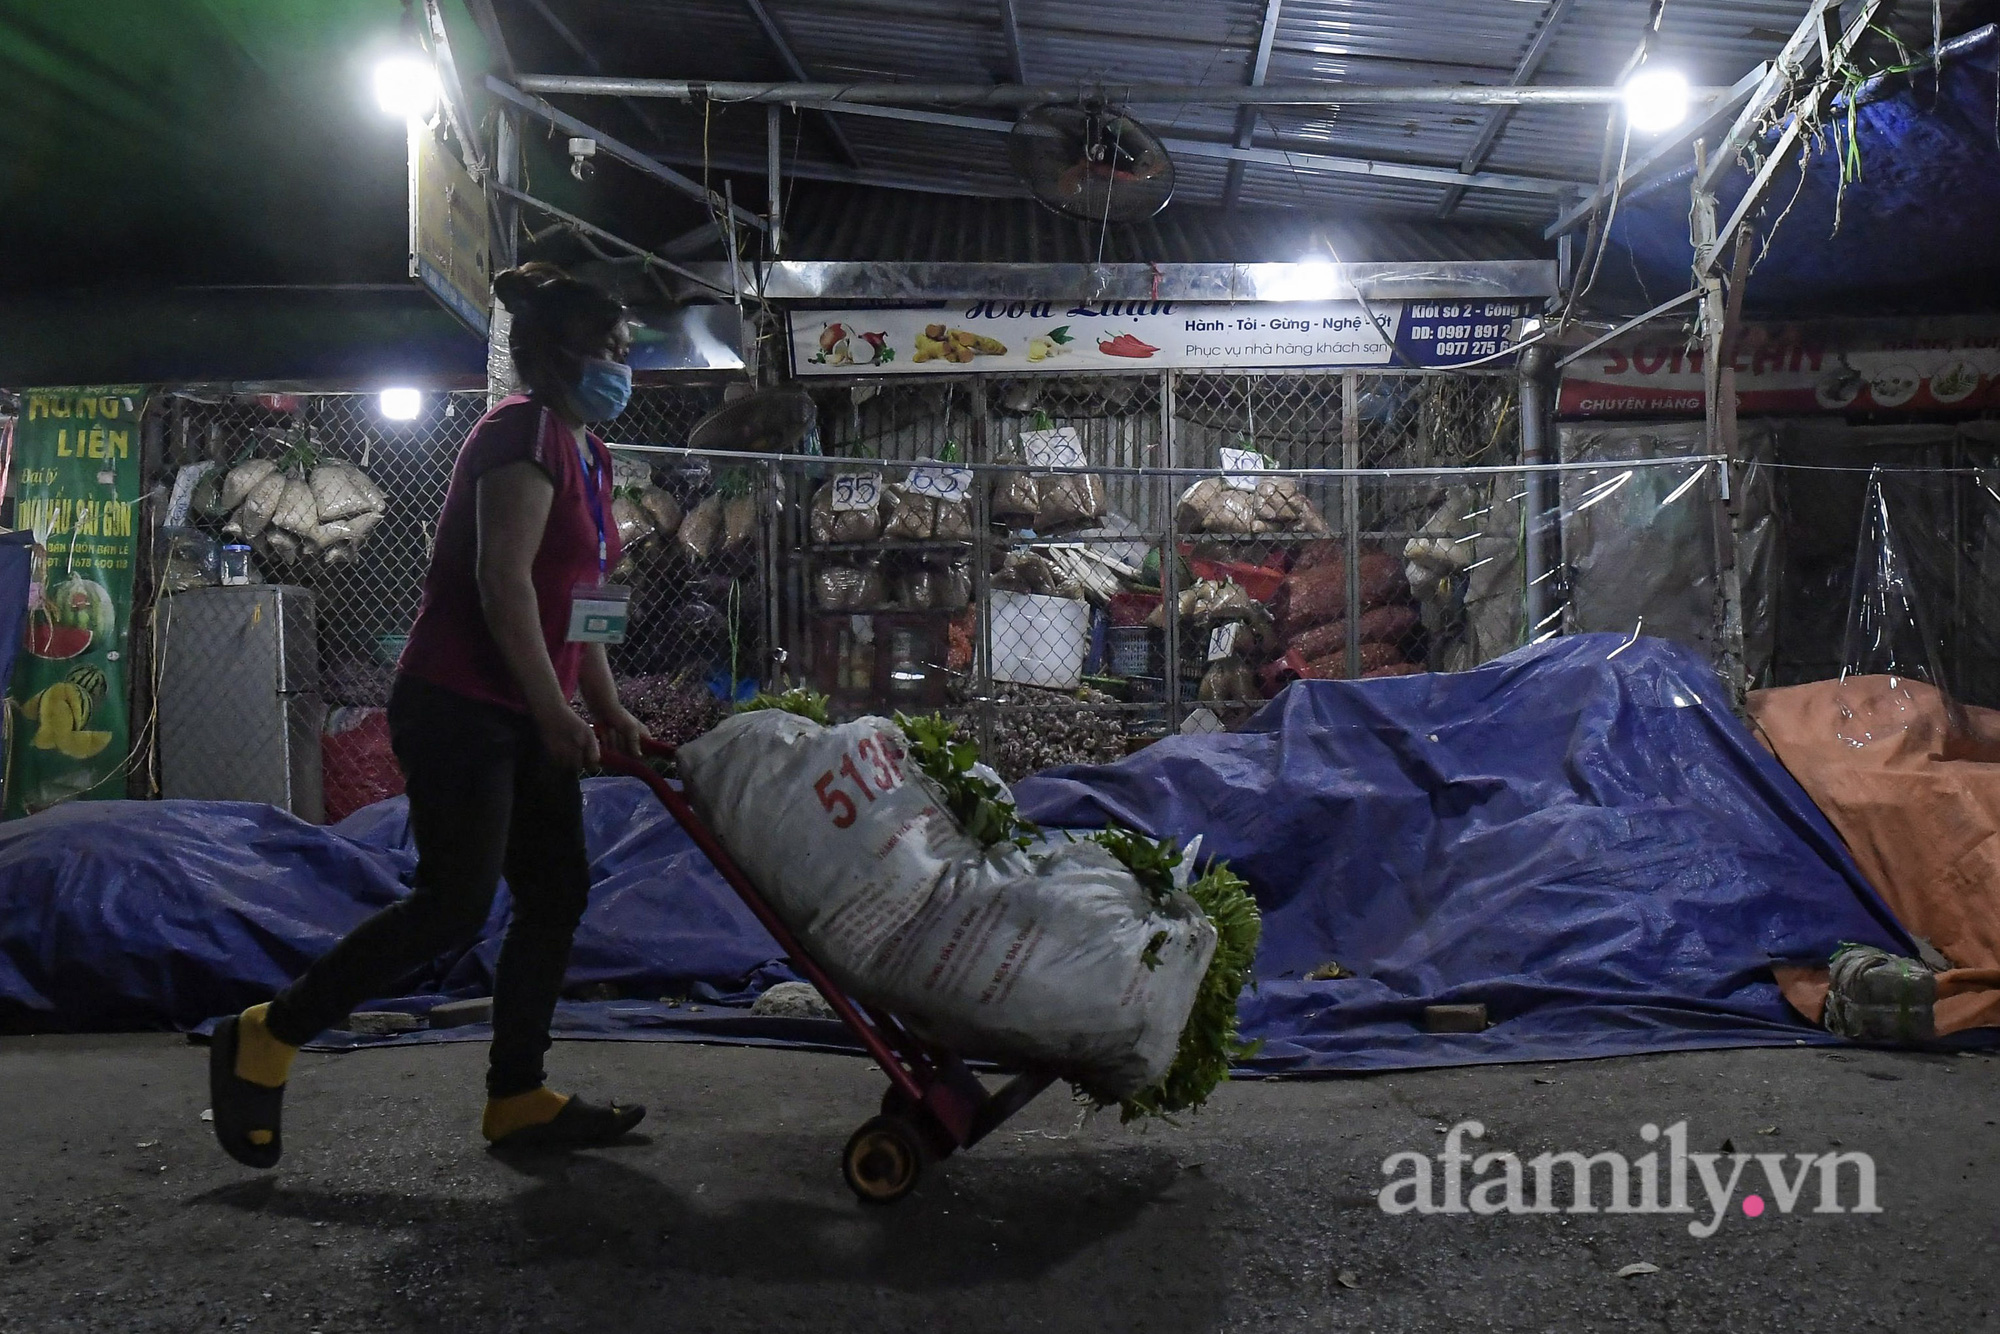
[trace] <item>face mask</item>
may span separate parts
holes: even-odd
[[[604,358],[592,358],[583,361],[579,380],[569,393],[570,402],[581,421],[602,422],[617,417],[626,407],[631,396],[632,376],[630,368],[622,363]]]

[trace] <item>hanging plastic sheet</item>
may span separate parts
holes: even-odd
[[[1644,633],[1687,644],[1712,662],[1717,660],[1721,622],[1718,529],[1719,463],[1670,468],[1564,474],[1561,495],[1561,541],[1569,587],[1569,630]],[[1759,424],[1746,423],[1739,439],[1744,462],[1732,468],[1732,483],[1739,487],[1740,541],[1736,555],[1741,594],[1746,678],[1755,683],[1770,679],[1774,603],[1770,583],[1775,560],[1776,527],[1768,471],[1759,465],[1771,455],[1770,431]],[[1611,427],[1565,425],[1558,434],[1564,462],[1658,459],[1701,454],[1706,448],[1705,429],[1699,422]]]
[[[1737,498],[1738,512],[1735,553],[1739,579],[1746,683],[1753,687],[1772,683],[1775,670],[1777,618],[1777,577],[1783,562],[1782,531],[1776,503],[1773,463],[1775,456],[1774,432],[1761,422],[1752,428],[1739,430],[1739,461],[1732,465],[1732,489]]]
[[[1959,458],[1958,434],[1949,427],[1858,427],[1836,422],[1792,422],[1776,427],[1774,465],[1770,470],[1775,504],[1784,531],[1776,578],[1775,661],[1770,683],[1788,685],[1837,677],[1843,672],[1848,611],[1853,592],[1858,533],[1867,502],[1872,465],[1881,464],[1903,511],[1911,512],[1911,488],[1896,481],[1914,471],[1950,469]],[[1950,506],[1940,500],[1919,507],[1943,527],[1935,536],[1919,530],[1909,540],[1952,544],[1955,537]],[[1947,485],[1964,486],[1970,475]]]
[[[1838,676],[1880,676],[1925,682],[1943,691],[1948,701],[2000,706],[2000,563],[2000,470],[1970,467],[1917,471],[1881,467],[1867,475],[1847,593]]]
[[[1942,693],[1948,720],[1958,717],[1939,645],[1953,612],[1944,597],[1949,576],[1939,559],[1919,563],[1919,546],[1907,537],[1913,523],[1937,519],[1936,508],[1952,498],[1940,491],[1950,480],[1919,474],[1900,477],[1892,515],[1891,487],[1880,468],[1870,473],[1861,519],[1843,645],[1841,679],[1882,676],[1893,692],[1901,681],[1922,681]]]

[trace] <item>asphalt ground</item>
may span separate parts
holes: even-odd
[[[841,1144],[879,1101],[882,1078],[858,1058],[671,1044],[565,1041],[551,1056],[557,1086],[651,1105],[640,1135],[616,1148],[516,1163],[489,1156],[476,1136],[484,1050],[464,1044],[301,1057],[288,1097],[286,1161],[263,1175],[225,1159],[204,1122],[206,1052],[170,1035],[0,1039],[0,1330],[347,1331],[786,1331],[1627,1330],[2000,1329],[2000,1058],[1845,1050],[1769,1049],[1232,1085],[1181,1126],[1122,1127],[1051,1092],[975,1150],[931,1167],[914,1195],[888,1209],[855,1202],[837,1170]],[[1858,1167],[1837,1169],[1836,1213],[1822,1213],[1817,1166],[1786,1213],[1751,1158],[1711,1237],[1689,1235],[1713,1216],[1698,1167],[1684,1171],[1695,1214],[1575,1212],[1560,1168],[1548,1213],[1384,1212],[1385,1158],[1423,1154],[1443,1205],[1448,1127],[1468,1119],[1486,1133],[1458,1141],[1468,1154],[1617,1151],[1633,1162],[1667,1144],[1641,1140],[1641,1126],[1685,1123],[1687,1152],[1788,1155],[1870,1154],[1880,1213],[1858,1214]],[[1504,1175],[1504,1163],[1465,1172],[1461,1196]],[[1609,1168],[1590,1194],[1600,1211],[1610,1203]],[[1673,1202],[1664,1152],[1655,1198]],[[1735,1159],[1708,1164],[1724,1182]]]

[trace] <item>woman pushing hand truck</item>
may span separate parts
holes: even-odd
[[[456,459],[417,613],[387,708],[393,748],[404,775],[418,863],[412,893],[369,918],[276,997],[216,1026],[209,1065],[215,1130],[224,1150],[246,1165],[268,1169],[281,1158],[281,1097],[299,1046],[343,1020],[357,1002],[386,995],[428,961],[477,937],[504,873],[514,902],[495,974],[484,1136],[495,1148],[592,1146],[617,1141],[642,1119],[644,1107],[590,1104],[546,1087],[543,1065],[552,1017],[589,887],[579,773],[599,761],[599,736],[569,704],[578,688],[611,749],[637,756],[647,731],[618,701],[605,647],[622,636],[627,594],[606,584],[619,559],[608,450],[585,426],[618,416],[630,397],[629,332],[618,301],[549,264],[533,263],[497,275],[493,291],[513,316],[508,346],[527,394],[506,398],[476,423]]]

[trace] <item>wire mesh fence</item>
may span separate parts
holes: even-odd
[[[390,418],[375,394],[178,398],[171,402],[156,487],[166,519],[155,561],[159,593],[167,598],[208,588],[222,578],[223,547],[237,545],[250,583],[304,589],[310,596],[315,662],[279,679],[279,694],[317,701],[325,710],[325,805],[330,816],[401,789],[382,718],[398,657],[421,603],[423,577],[457,452],[488,404],[484,393],[451,393],[421,398],[412,418]],[[696,512],[718,485],[707,468],[687,468],[656,479],[648,462],[627,460],[619,469],[629,499],[619,509],[633,551],[623,575],[647,584],[663,563],[673,571],[673,586],[693,590],[682,619],[700,629],[662,650],[654,614],[644,635],[619,650],[622,684],[631,704],[673,736],[676,708],[699,729],[721,714],[701,703],[717,660],[726,665],[731,646],[746,663],[762,653],[765,589],[739,551],[715,550],[687,560],[669,553],[685,512]],[[719,386],[640,390],[613,436],[617,441],[680,443],[693,423],[721,401]],[[238,636],[199,633],[163,614],[158,655],[194,682],[227,680],[245,649]],[[207,748],[250,755],[296,747],[296,725],[280,709],[203,725]],[[674,497],[673,530],[663,534],[642,505],[649,491]],[[167,796],[182,785],[168,763],[160,773]],[[754,643],[721,621],[735,610]],[[720,500],[702,519],[720,516]]]
[[[1521,471],[1513,383],[1503,376],[1149,375],[814,386],[820,417],[802,458],[702,455],[682,448],[691,426],[723,399],[719,385],[643,391],[613,428],[617,519],[628,553],[615,577],[635,590],[630,630],[611,658],[626,703],[670,743],[697,736],[757,687],[794,680],[828,693],[838,714],[941,709],[961,719],[1007,778],[1063,763],[1109,761],[1168,733],[1238,727],[1290,681],[1464,669],[1561,629],[1628,628],[1615,598],[1578,601],[1562,573],[1565,540],[1596,559],[1710,494],[1701,461],[1580,467],[1558,475]],[[456,451],[486,405],[483,394],[435,397],[410,422],[388,422],[367,396],[177,404],[168,433],[162,488],[204,461],[223,479],[257,459],[283,469],[344,462],[380,491],[379,518],[344,550],[268,521],[249,540],[254,577],[311,590],[316,618],[329,816],[398,788],[382,716],[400,646],[416,613],[428,550]],[[223,494],[186,523],[220,541],[238,512]],[[207,582],[168,560],[162,585],[170,590]]]
[[[1010,779],[1058,763],[1107,761],[1166,734],[1238,726],[1293,680],[1375,678],[1470,669],[1533,640],[1569,631],[1633,631],[1645,616],[1701,644],[1714,642],[1714,543],[1688,553],[1713,523],[1717,470],[1699,457],[1528,471],[1517,467],[1393,474],[1318,470],[1226,476],[1183,470],[1037,469],[1008,462],[971,466],[963,538],[903,543],[886,532],[913,470],[874,460],[846,460],[810,482],[814,514],[844,516],[837,540],[803,544],[792,557],[808,568],[814,599],[794,664],[842,715],[944,706],[976,724],[995,767]],[[1100,495],[1088,529],[1050,532],[993,518],[1001,494],[1028,486]],[[1107,498],[1120,489],[1173,496],[1165,527],[1149,529],[1115,511]],[[1661,567],[1697,575],[1674,588],[1653,588],[1610,573]],[[1341,512],[1403,517],[1384,527],[1345,527]],[[959,570],[954,583],[912,581],[911,569]],[[856,508],[829,511],[837,489],[861,496]],[[1540,589],[1530,583],[1535,545],[1545,551]]]

